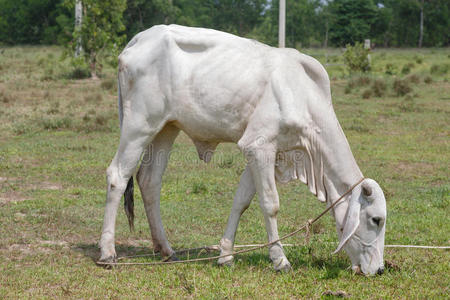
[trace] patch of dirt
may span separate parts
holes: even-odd
[[[0,206],[7,204],[11,202],[18,202],[28,200],[30,199],[23,194],[27,191],[34,190],[62,190],[63,188],[61,184],[45,181],[38,183],[28,183],[19,178],[8,177],[0,177]]]
[[[432,175],[434,172],[434,168],[433,164],[424,162],[400,162],[396,164],[395,165],[394,169],[399,173],[409,177],[411,176],[413,177],[427,175]]]

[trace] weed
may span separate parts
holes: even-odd
[[[208,190],[207,189],[206,185],[202,182],[194,182],[192,186],[192,193],[197,194],[204,193]]]
[[[234,162],[234,160],[232,156],[228,157],[225,157],[219,162],[218,166],[221,168],[231,168],[233,166]]]
[[[45,118],[40,120],[39,124],[41,125],[43,129],[48,130],[69,129],[72,125],[72,121],[73,120],[68,117],[64,117],[60,118]]]
[[[368,127],[364,121],[360,118],[356,118],[352,120],[350,126],[345,126],[345,130],[346,129],[362,133],[367,133],[370,131]]]
[[[393,88],[396,95],[397,96],[403,96],[407,94],[412,91],[412,89],[407,81],[403,79],[396,79],[393,84]]]

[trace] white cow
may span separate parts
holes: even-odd
[[[347,191],[363,177],[337,119],[332,106],[329,79],[325,70],[316,60],[293,49],[278,49],[267,46],[256,41],[209,29],[192,28],[175,25],[153,27],[134,36],[119,57],[119,112],[121,123],[120,145],[107,171],[107,196],[103,228],[100,244],[102,261],[114,261],[116,257],[114,244],[115,222],[118,205],[128,185],[128,192],[132,187],[132,176],[144,151],[146,163],[142,163],[137,176],[151,230],[155,250],[168,257],[174,254],[165,234],[160,215],[160,193],[162,177],[171,147],[181,129],[193,140],[201,160],[208,161],[217,145],[222,142],[235,142],[249,161],[240,181],[224,235],[220,242],[221,254],[226,255],[232,252],[239,219],[257,192],[264,216],[269,242],[279,239],[276,217],[280,205],[275,180],[283,182],[298,179],[308,185],[309,190],[328,205]],[[332,210],[340,242],[336,252],[344,248],[350,257],[354,269],[369,274],[381,273],[383,269],[383,256],[386,213],[385,198],[379,185],[371,179],[366,179],[353,189],[352,193]],[[276,270],[288,270],[291,266],[283,251],[282,245],[278,242],[269,248],[269,254]],[[218,260],[218,264],[228,264],[234,259],[231,255]],[[152,153],[158,153],[160,159],[152,162]],[[127,204],[131,213],[129,195]]]

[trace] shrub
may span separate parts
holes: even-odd
[[[357,43],[353,46],[347,44],[346,49],[343,55],[345,65],[350,73],[357,72],[366,72],[370,71],[370,63],[368,57],[370,49],[365,49],[362,43]]]
[[[373,92],[369,89],[367,89],[362,93],[362,97],[365,99],[367,99],[371,97],[372,93]]]
[[[82,79],[90,77],[90,71],[88,66],[83,59],[79,57],[80,58],[72,58],[71,61],[71,66],[70,70],[66,75],[67,79]]]
[[[12,96],[7,92],[3,90],[0,90],[0,101],[3,103],[8,103],[12,101]]]
[[[409,63],[405,65],[404,65],[401,71],[401,73],[405,75],[410,73],[411,69],[415,66],[414,65],[413,63]]]
[[[427,76],[424,78],[424,82],[427,84],[431,83],[432,81],[432,77],[431,76]]]
[[[414,74],[411,75],[406,78],[406,80],[412,83],[417,84],[420,82],[420,79],[418,75]]]
[[[355,80],[355,84],[358,86],[366,86],[370,84],[371,82],[371,78],[367,76],[358,76]]]
[[[439,75],[443,75],[447,73],[450,67],[450,64],[433,64],[430,69],[430,73],[433,74]]]
[[[423,60],[423,56],[416,55],[415,54],[413,58],[417,64],[422,64]]]
[[[385,93],[387,87],[385,82],[381,79],[378,79],[374,81],[372,85],[372,91],[375,97],[382,97]]]
[[[393,88],[397,96],[403,96],[407,94],[412,91],[412,88],[411,88],[406,80],[398,79],[396,79],[393,84]]]
[[[391,64],[393,63],[388,63],[387,65],[386,63],[385,69],[385,73],[389,75],[395,75],[396,73],[396,69],[395,65]]]

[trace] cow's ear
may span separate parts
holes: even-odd
[[[341,236],[340,242],[337,248],[333,253],[334,254],[338,253],[343,247],[358,228],[360,220],[360,211],[361,205],[359,199],[361,192],[361,187],[356,187],[353,191],[351,197],[347,213],[347,215],[342,235]]]

